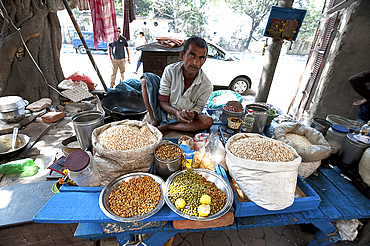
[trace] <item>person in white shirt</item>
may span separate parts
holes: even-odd
[[[138,43],[137,47],[141,46],[146,44],[146,41],[144,36],[144,32],[140,32],[139,35]],[[134,54],[138,53],[139,55],[139,57],[137,63],[136,71],[132,73],[136,74],[137,74],[137,73],[142,62],[141,61],[141,51],[137,51],[137,49],[134,53]]]
[[[208,49],[206,41],[199,37],[193,36],[185,42],[183,49],[180,53],[180,62],[168,65],[165,69],[161,78],[154,74],[146,73],[141,77],[142,91],[143,98],[151,120],[151,124],[157,127],[162,133],[171,130],[186,131],[197,132],[201,130],[210,128],[214,120],[210,117],[201,113],[209,97],[213,90],[213,86],[201,68],[206,60]]]

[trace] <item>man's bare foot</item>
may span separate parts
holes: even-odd
[[[154,120],[151,121],[151,125],[155,126],[156,127],[160,126],[159,125],[159,122],[158,121],[154,119]]]
[[[169,130],[169,129],[168,125],[161,125],[157,127],[160,132],[163,133],[164,133]]]

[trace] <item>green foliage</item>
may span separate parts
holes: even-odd
[[[153,4],[151,0],[136,0],[134,1],[135,7],[135,14],[141,16],[148,16],[151,11]]]
[[[225,0],[228,4],[233,10],[236,13],[244,15],[248,15],[251,19],[252,23],[250,32],[244,48],[248,48],[249,44],[253,37],[253,34],[264,20],[268,18],[268,15],[272,6],[274,5],[276,1],[274,0]]]
[[[322,18],[323,16],[321,13],[321,9],[318,8],[314,5],[314,1],[310,0],[296,0],[295,5],[293,5],[293,7],[307,10],[307,12],[301,27],[299,31],[297,39],[303,40],[308,38],[309,37],[314,36],[317,26],[319,22]]]
[[[123,0],[114,0],[115,10],[117,16],[122,16],[123,14]]]
[[[156,0],[153,6],[154,8],[155,17],[159,18],[163,18],[173,20],[172,24],[170,24],[176,32],[183,32],[189,35],[200,35],[204,31],[207,24],[207,16],[204,11],[206,4],[206,0]]]

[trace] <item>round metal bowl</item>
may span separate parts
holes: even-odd
[[[101,192],[99,198],[99,205],[104,214],[110,218],[117,221],[124,222],[134,222],[143,220],[148,218],[152,216],[160,210],[164,204],[164,181],[158,176],[149,173],[139,172],[131,173],[118,177],[112,181],[107,185],[104,188]],[[127,217],[122,217],[115,214],[111,211],[108,205],[108,198],[110,193],[114,190],[118,188],[122,181],[127,181],[133,178],[136,178],[140,176],[147,176],[152,177],[155,181],[160,184],[161,196],[158,204],[153,210],[146,214],[139,216]]]
[[[0,138],[0,159],[2,159],[14,157],[18,155],[24,150],[25,150],[30,140],[30,137],[26,135],[22,134],[18,134],[16,140],[15,148],[13,151],[11,148],[12,142],[12,138],[13,134],[7,134],[5,135],[1,135]]]
[[[13,111],[20,108],[24,108],[28,105],[28,101],[22,99],[21,97],[17,96],[3,96],[5,97],[0,97],[0,112],[6,112]]]
[[[208,221],[216,219],[222,216],[229,211],[233,203],[233,192],[231,187],[227,181],[223,177],[216,173],[207,169],[197,168],[192,170],[204,177],[207,181],[211,181],[220,189],[226,194],[226,202],[224,206],[221,210],[214,214],[210,216],[206,217],[191,216],[184,213],[177,209],[170,201],[168,197],[168,190],[170,185],[174,179],[182,173],[186,171],[186,170],[179,171],[171,175],[167,180],[165,184],[165,198],[166,204],[170,207],[172,211],[185,218],[191,220],[204,221]]]

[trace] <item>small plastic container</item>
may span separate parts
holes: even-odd
[[[95,187],[100,185],[100,181],[98,173],[97,168],[94,162],[94,159],[90,153],[83,150],[78,150],[69,154],[66,159],[65,164],[68,170],[69,178],[73,180],[78,186],[86,187],[87,186],[93,186]]]
[[[325,138],[330,145],[332,149],[332,153],[334,154],[338,153],[341,148],[342,144],[345,140],[348,133],[349,133],[349,129],[341,125],[332,125],[328,130],[325,136]]]

